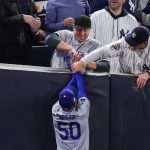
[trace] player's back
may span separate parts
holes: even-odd
[[[88,99],[84,98],[86,99],[81,98],[83,99],[79,100],[79,107],[75,108],[72,112],[69,112],[63,111],[58,102],[55,103],[52,109],[53,119],[53,123],[55,131],[56,140],[57,144],[57,150],[89,150],[89,124],[88,126],[89,110],[90,104]]]

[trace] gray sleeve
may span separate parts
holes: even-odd
[[[148,14],[142,13],[142,23],[147,26],[150,26],[150,14]]]
[[[145,1],[141,0],[136,0],[135,3],[136,3],[135,8],[134,16],[135,16],[137,20],[147,26],[150,26],[150,14],[146,14],[143,12],[142,11],[146,6],[147,5],[149,0],[143,0]]]
[[[84,57],[80,60],[83,61],[84,65],[86,65],[90,62],[91,62],[104,58],[110,57],[109,50],[109,46],[105,45],[107,46],[104,46],[100,48],[98,48],[85,56],[86,57]]]
[[[150,26],[150,14],[145,14],[144,12],[140,11],[136,12],[134,14],[137,20],[147,26]]]
[[[60,30],[56,32],[55,32],[60,38],[63,42],[68,42],[66,41],[70,40],[71,36],[72,36],[73,32],[68,30]]]
[[[87,55],[84,55],[86,56],[82,58],[81,61],[83,61],[83,62],[85,66],[90,62],[96,61],[100,59],[113,57],[117,57],[121,54],[122,54],[124,47],[124,39],[119,39],[121,40],[115,41],[109,44],[102,47],[98,48]]]
[[[46,45],[47,45],[53,49],[56,49],[58,45],[61,41],[61,40],[58,34],[56,33],[52,33],[54,34],[51,34],[48,36],[47,37],[45,40]]]

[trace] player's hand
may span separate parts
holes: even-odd
[[[66,27],[73,26],[74,22],[74,19],[70,17],[68,19],[67,17],[64,21],[64,26]]]
[[[32,29],[39,29],[41,25],[41,21],[40,20],[35,18],[30,15],[23,15],[23,18],[26,24],[27,23],[31,28]]]
[[[137,82],[136,80],[137,88],[143,88],[146,84],[148,80],[150,77],[148,73],[146,72],[143,73],[138,75]]]
[[[74,73],[78,72],[78,71],[82,72],[84,67],[84,63],[82,61],[78,61],[78,62],[73,63],[71,67],[71,69],[73,72]]]
[[[96,69],[96,62],[89,62],[89,65],[88,63],[87,68],[94,70]]]

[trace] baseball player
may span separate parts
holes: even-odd
[[[82,74],[80,72],[76,72],[78,73],[73,74],[71,81],[69,82],[65,88],[61,91],[59,95],[59,99],[54,105],[52,109],[53,120],[53,124],[55,132],[57,145],[57,150],[89,150],[89,128],[88,121],[89,115],[90,103],[88,99],[87,100],[87,95],[85,87],[85,85]]]
[[[105,46],[101,47],[82,58],[80,61],[73,64],[72,67],[73,72],[79,71],[80,70],[90,62],[105,57],[111,58],[115,57],[119,57],[118,63],[120,64],[119,72],[128,73],[138,75],[137,82],[137,87],[140,88],[144,87],[147,81],[150,77],[150,45],[149,30],[145,27],[140,26],[142,27],[136,27],[130,34],[126,35],[126,37]],[[116,66],[113,66],[110,60],[110,69],[113,73]]]

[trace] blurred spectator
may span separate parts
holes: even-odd
[[[138,23],[134,16],[128,13],[122,8],[124,3],[124,0],[116,0],[114,3],[113,0],[109,0],[109,6],[103,9],[96,12],[91,15],[92,27],[90,34],[90,38],[91,37],[103,43],[101,44],[104,45],[105,45],[112,42],[117,40],[123,37],[129,32],[133,29],[138,26]]]
[[[144,9],[148,2],[148,0],[126,0],[124,6],[124,7],[129,13],[134,14],[135,11],[142,11]]]
[[[89,5],[91,8],[91,4],[93,0],[88,0]]]
[[[84,54],[89,53],[95,49],[101,46],[97,41],[92,39],[88,37],[91,27],[91,21],[89,17],[84,15],[81,15],[75,19],[74,29],[72,33],[72,31],[64,30],[58,31],[54,33],[49,35],[46,39],[46,44],[50,46],[52,48],[56,49],[53,56],[52,61],[52,65],[50,65],[54,68],[68,68],[67,64],[68,62],[67,60],[66,62],[66,57],[69,53],[73,53],[75,55],[73,56],[78,56],[77,53],[82,53]],[[75,58],[81,59],[78,57]]]
[[[3,63],[25,64],[28,64],[30,54],[32,46],[33,32],[36,34],[34,35],[40,37],[43,35],[43,31],[39,30],[39,29],[41,25],[41,21],[37,18],[37,19],[33,17],[33,16],[35,12],[34,4],[33,0],[0,0],[0,62]]]
[[[45,22],[46,26],[50,33],[51,32],[52,32],[60,30],[67,29],[72,30],[74,21],[74,18],[81,15],[89,15],[89,5],[87,0],[53,0],[49,0],[47,4],[46,11],[46,15]]]
[[[126,0],[124,6],[125,9],[131,14],[133,14],[135,10],[136,1],[139,2],[139,0]]]
[[[95,12],[96,11],[100,10],[104,8],[108,5],[108,0],[100,0],[102,1],[98,0],[92,0],[91,5],[90,4],[91,10],[90,8],[91,12],[90,10],[91,14]],[[124,7],[129,13],[133,14],[133,13],[135,9],[135,5],[138,3],[140,3],[138,2],[142,0],[125,0]]]
[[[144,7],[144,5],[140,5],[140,3],[138,3],[138,5],[136,9],[135,10],[134,14],[137,19],[141,24],[146,26],[150,29],[150,0],[149,1],[147,0],[146,0],[145,5]]]
[[[133,3],[135,3],[135,11],[140,11],[144,9],[147,5],[149,0],[137,0]]]

